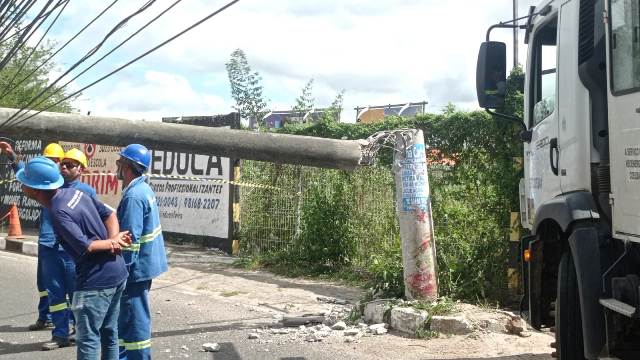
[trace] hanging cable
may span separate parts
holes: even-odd
[[[116,46],[78,74],[61,86],[53,90],[46,98],[42,99],[31,107],[36,108],[43,103],[60,92],[72,82],[81,76],[114,52],[142,31],[161,17],[183,0],[176,0],[176,1],[140,28],[135,32],[121,42]],[[1,98],[5,95],[3,94],[0,98]]]
[[[3,32],[5,28],[5,25],[9,23],[7,21],[9,21],[10,22],[13,18],[18,12],[26,1],[27,0],[21,0],[21,2],[16,5],[16,1],[14,0],[9,5],[6,10],[6,11],[3,15],[2,22],[0,22],[0,35],[2,35]],[[0,36],[0,38],[2,38],[2,36]]]
[[[19,115],[23,113],[26,109],[30,107],[39,99],[54,87],[58,82],[91,56],[96,53],[109,37],[111,37],[116,31],[124,26],[132,18],[149,8],[156,0],[150,0],[140,8],[117,24],[103,39],[98,45],[93,48],[78,61],[75,63],[67,70],[44,89],[42,90],[25,105],[23,106],[6,121],[5,123],[15,118]]]
[[[34,19],[27,28],[20,36],[16,41],[12,48],[4,57],[0,63],[0,72],[22,47],[24,43],[29,40],[35,30],[32,33],[31,30],[34,27],[38,20]],[[43,7],[38,16],[43,15],[46,10],[51,4],[55,0],[48,0],[45,6]],[[38,27],[43,23],[46,19],[42,19],[42,21]]]
[[[91,87],[124,69],[134,63],[150,54],[181,36],[213,17],[232,6],[241,0],[233,0],[185,29],[168,39],[121,66],[77,91],[69,95],[55,103],[24,118],[16,120],[12,125],[17,125],[51,108],[77,95],[83,91]],[[0,125],[0,129],[11,120],[15,117],[15,113],[14,115],[1,124]]]
[[[57,21],[60,16],[66,7],[69,3],[69,0],[63,1],[64,5],[60,9],[60,10],[38,41],[32,48],[28,55],[21,64],[17,71],[15,72],[7,85],[9,88],[13,83],[13,82],[23,69],[31,57],[35,52],[48,33]],[[1,100],[7,93],[3,93],[0,97]]]
[[[54,57],[80,35],[89,27],[96,21],[114,5],[120,0],[115,0],[110,4],[88,23],[66,42],[39,65],[11,88],[6,90],[0,97],[1,100],[5,96],[10,93],[27,80],[32,76],[45,65]]]
[[[0,39],[0,45],[12,38],[16,36],[26,29],[26,26],[15,30],[12,34],[3,39]],[[56,10],[57,7],[55,7],[48,12],[43,15],[43,17],[47,17]]]
[[[36,0],[23,0],[18,6],[14,12],[14,14],[9,23],[2,30],[0,34],[0,39],[5,37],[8,32],[16,27],[17,25],[24,16],[29,9],[36,3]]]
[[[0,28],[1,28],[7,16],[11,11],[12,7],[15,2],[15,0],[3,0],[1,5],[0,6]]]

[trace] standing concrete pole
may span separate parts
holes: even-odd
[[[436,301],[438,296],[436,250],[433,232],[433,226],[424,137],[422,130],[403,130],[395,133],[396,141],[393,166],[395,175],[397,200],[397,214],[399,218],[405,289],[405,296],[409,299]]]

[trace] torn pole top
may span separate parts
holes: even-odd
[[[132,143],[139,143],[156,150],[214,155],[233,158],[347,170],[353,170],[360,164],[362,156],[362,146],[366,141],[340,140],[293,135],[254,132],[250,131],[146,121],[138,121],[107,117],[98,117],[48,112],[43,112],[25,121],[19,121],[14,125],[0,127],[0,134],[13,136],[55,139],[59,141],[90,143],[117,146],[125,146]],[[0,108],[0,125],[15,113],[17,109]]]

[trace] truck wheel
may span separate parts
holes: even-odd
[[[555,318],[556,354],[558,359],[563,360],[585,360],[584,354],[583,337],[580,305],[576,272],[571,252],[568,249],[563,255],[560,262],[558,272],[558,286],[555,310]]]

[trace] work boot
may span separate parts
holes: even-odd
[[[39,319],[33,324],[29,325],[28,329],[31,331],[34,331],[48,329],[53,329],[54,326],[52,322],[48,320],[43,320]]]
[[[51,341],[43,344],[42,346],[42,350],[44,351],[53,350],[60,348],[71,346],[72,344],[68,338],[63,338],[55,336],[53,336]]]

